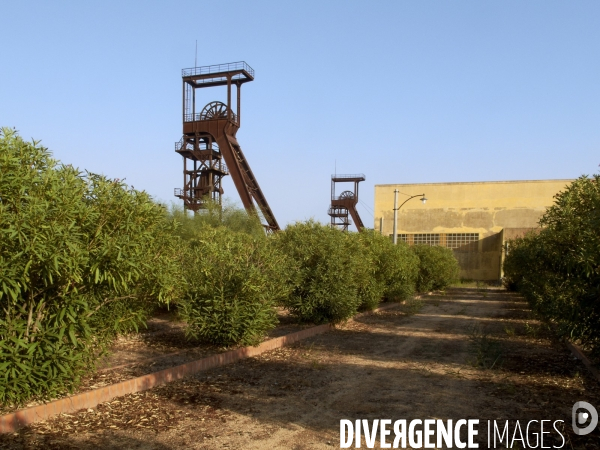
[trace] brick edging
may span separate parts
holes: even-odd
[[[92,408],[101,403],[106,402],[118,397],[146,390],[210,369],[225,365],[272,350],[288,345],[303,339],[324,333],[334,328],[333,324],[324,324],[268,340],[255,347],[250,346],[232,350],[138,377],[93,390],[83,392],[75,395],[17,411],[0,417],[0,433],[11,433],[22,427],[60,414],[76,412],[82,409]],[[397,306],[401,303],[385,303],[376,309],[355,315],[357,317]]]

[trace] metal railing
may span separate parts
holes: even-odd
[[[254,79],[254,70],[244,61],[230,63],[214,65],[204,66],[189,68],[182,69],[182,77],[193,76],[211,74],[221,73],[230,71],[243,70],[249,74]]]
[[[208,163],[204,162],[206,169],[204,170],[209,170],[218,171],[222,172],[225,176],[229,174],[229,170],[224,160],[220,160],[220,165],[217,165],[213,164],[212,167]],[[213,160],[214,163],[217,160]]]
[[[180,140],[174,143],[175,151],[177,151],[182,150],[183,144],[183,136]],[[219,151],[219,148],[215,141],[212,144],[212,150],[217,151]],[[189,150],[193,150],[193,144],[191,143],[186,143],[186,149]],[[204,147],[206,146],[200,148],[200,150],[206,150],[208,149]]]
[[[189,113],[191,114],[185,114],[184,117],[184,122],[191,122],[205,120],[216,120],[214,119],[207,119],[205,114],[199,113],[194,113],[196,114]],[[237,116],[236,114],[232,112],[231,115],[231,119],[234,123],[238,123]],[[220,120],[226,119],[226,117],[219,117]]]
[[[333,179],[339,179],[337,180],[346,179],[355,179],[357,178],[362,179],[366,179],[364,174],[332,174],[331,177]]]
[[[222,160],[221,164],[220,169],[224,174],[228,175],[229,173],[228,167],[227,166],[224,160],[223,162]]]
[[[177,151],[181,149],[183,144],[183,139],[182,137],[179,141],[175,142],[175,151]]]

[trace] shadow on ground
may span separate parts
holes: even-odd
[[[597,430],[586,437],[577,437],[570,431],[571,405],[582,399],[600,407],[600,392],[597,381],[589,376],[581,364],[539,327],[532,332],[515,315],[527,314],[531,323],[537,323],[517,297],[499,290],[485,294],[482,289],[449,289],[444,296],[427,298],[418,314],[409,315],[399,307],[358,318],[329,333],[308,339],[291,347],[277,350],[139,394],[101,405],[93,411],[56,419],[24,429],[15,436],[0,437],[0,448],[170,448],[264,448],[315,449],[339,446],[339,419],[480,419],[480,448],[486,448],[485,420],[563,420],[569,448],[599,449],[600,435]],[[500,344],[502,359],[490,371],[477,362],[483,336]],[[545,445],[560,445],[560,438],[555,434]],[[479,335],[468,329],[471,322],[480,324]]]

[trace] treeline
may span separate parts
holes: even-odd
[[[373,232],[344,233],[313,221],[296,223],[271,236],[266,236],[257,217],[249,217],[243,210],[227,205],[222,210],[213,205],[200,214],[190,215],[176,208],[170,211],[153,201],[145,192],[133,190],[121,182],[59,164],[39,143],[23,141],[13,130],[3,129],[0,135],[0,403],[21,403],[32,397],[50,397],[73,389],[109,346],[117,334],[137,331],[160,304],[177,310],[190,337],[224,346],[258,344],[277,323],[276,307],[285,307],[300,321],[316,323],[345,321],[358,311],[373,309],[383,300],[400,301],[419,291],[443,288],[458,277],[458,265],[449,249],[393,245],[390,239]]]
[[[583,344],[596,353],[600,352],[600,174],[590,178],[583,175],[556,196],[554,205],[550,207],[540,221],[541,228],[538,233],[531,233],[522,238],[511,241],[504,265],[506,286],[522,293],[535,311],[555,325],[560,334]]]

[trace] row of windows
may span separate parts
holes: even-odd
[[[451,234],[446,234],[446,247],[454,249],[462,247],[479,241],[479,233],[453,233]]]
[[[417,233],[413,234],[398,234],[398,239],[408,243],[410,245],[429,245],[431,246],[438,245],[453,249],[464,248],[467,246],[472,247],[475,251],[477,248],[477,243],[479,240],[479,233],[449,233],[445,234],[435,233]]]

